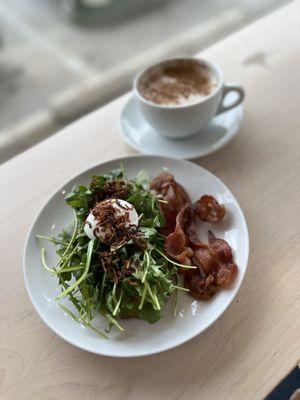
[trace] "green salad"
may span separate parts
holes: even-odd
[[[66,308],[66,302],[60,303],[61,308],[75,320],[97,332],[105,339],[113,326],[123,331],[122,318],[136,317],[151,323],[157,322],[162,316],[162,311],[171,295],[175,294],[174,311],[176,315],[177,294],[178,290],[187,290],[178,283],[178,268],[194,268],[176,263],[165,255],[163,246],[165,238],[159,231],[165,224],[164,218],[160,210],[160,202],[165,202],[159,195],[150,189],[150,183],[146,171],[141,171],[135,179],[128,179],[125,170],[121,168],[100,176],[93,176],[88,186],[77,185],[65,198],[66,204],[74,210],[74,222],[63,230],[58,237],[37,236],[39,239],[48,240],[54,244],[59,258],[55,266],[47,266],[45,249],[42,249],[42,264],[49,272],[57,277],[61,291],[56,301],[68,298],[74,306],[76,311]],[[98,312],[107,319],[107,328],[103,331],[94,326],[92,319]],[[138,222],[132,223],[133,213],[138,216]]]

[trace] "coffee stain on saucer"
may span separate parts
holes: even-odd
[[[267,59],[269,55],[265,52],[257,52],[248,57],[242,62],[244,66],[245,65],[255,65],[260,66],[264,68],[269,68],[269,66],[267,60]]]

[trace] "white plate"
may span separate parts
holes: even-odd
[[[143,154],[169,156],[184,159],[195,159],[205,156],[214,152],[226,145],[238,132],[243,116],[243,107],[240,105],[233,109],[213,118],[212,122],[204,131],[185,139],[169,139],[162,136],[146,122],[138,108],[134,98],[132,96],[125,105],[120,115],[119,124],[119,129],[120,133],[129,146]],[[233,92],[226,97],[226,102],[233,102],[235,94]]]
[[[77,176],[54,194],[41,211],[34,223],[28,236],[24,256],[24,275],[26,287],[30,298],[36,310],[42,319],[54,332],[67,341],[80,348],[91,352],[108,356],[129,357],[141,356],[161,352],[179,345],[201,333],[220,317],[236,295],[241,284],[247,267],[249,246],[247,226],[242,212],[235,198],[224,184],[216,177],[204,169],[192,163],[180,160],[155,156],[136,156],[110,161],[90,169]],[[104,340],[90,330],[83,327],[65,314],[54,299],[59,292],[57,280],[42,267],[40,256],[41,247],[45,245],[47,260],[51,266],[57,260],[54,246],[47,242],[42,243],[35,238],[36,234],[47,235],[56,235],[73,219],[71,209],[65,205],[64,193],[72,188],[74,184],[88,184],[92,175],[105,173],[111,169],[119,167],[122,162],[130,176],[134,178],[141,169],[147,169],[152,177],[156,176],[165,166],[175,175],[176,180],[185,187],[194,202],[201,196],[206,193],[214,195],[220,202],[225,204],[227,212],[226,218],[222,223],[212,226],[212,230],[218,237],[225,238],[232,247],[238,268],[238,273],[233,283],[226,289],[220,290],[212,300],[205,302],[198,301],[184,293],[179,296],[179,314],[175,319],[171,311],[172,301],[170,301],[162,319],[158,323],[151,325],[141,320],[133,319],[121,321],[126,332],[113,331],[109,340]],[[210,225],[203,222],[200,226],[200,235],[205,240]],[[104,328],[105,324],[99,315],[94,322],[97,327]],[[67,299],[68,307],[72,308]]]

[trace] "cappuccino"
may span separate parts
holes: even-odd
[[[190,59],[185,61],[168,63],[155,66],[149,69],[145,75],[141,77],[138,87],[139,92],[146,100],[159,105],[170,106],[179,106],[190,105],[198,102],[204,99],[212,93],[217,88],[217,82],[207,65],[201,63],[197,60]]]

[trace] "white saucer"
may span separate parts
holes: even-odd
[[[146,122],[141,114],[133,97],[131,97],[125,105],[121,113],[119,121],[119,130],[122,136],[131,147],[143,154],[154,155],[169,156],[184,159],[193,159],[205,156],[216,151],[228,143],[238,132],[243,116],[243,107],[240,105],[233,109],[213,118],[211,124],[201,133],[185,139],[168,139],[163,137]],[[229,93],[227,101],[232,100]]]

